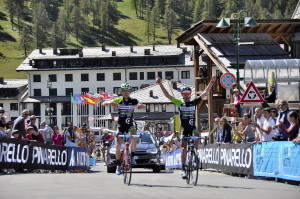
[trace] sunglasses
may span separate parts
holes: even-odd
[[[182,96],[191,96],[191,94],[189,93],[182,93]]]

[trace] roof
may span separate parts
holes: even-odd
[[[120,68],[120,66],[110,66],[105,65],[99,66],[93,66],[75,67],[71,68],[61,67],[41,69],[35,68],[29,65],[29,60],[63,60],[65,59],[70,60],[74,59],[80,61],[80,59],[87,59],[104,58],[102,59],[111,58],[118,59],[132,57],[140,58],[151,57],[156,57],[179,56],[179,62],[176,64],[167,65],[163,65],[163,67],[180,66],[193,66],[193,48],[182,45],[180,47],[176,45],[157,45],[153,51],[153,46],[132,46],[133,51],[131,52],[131,46],[108,47],[107,46],[103,52],[102,47],[86,48],[81,49],[84,56],[80,58],[78,54],[72,55],[61,55],[58,53],[54,54],[53,49],[42,49],[42,53],[40,53],[39,49],[35,49],[20,65],[16,70],[19,71],[24,71],[47,70],[67,70],[74,69],[78,70],[82,69],[109,68]],[[152,67],[156,66],[141,66],[137,65],[137,66],[128,65],[128,67],[134,68]],[[150,55],[145,55],[144,50],[149,49],[150,51]],[[114,50],[117,56],[111,55]],[[125,63],[124,66],[121,66],[123,69],[126,65]],[[157,67],[161,67],[158,63]]]
[[[265,33],[254,33],[248,34],[246,33],[241,35],[239,49],[239,64],[243,66],[247,60],[256,60],[279,59],[290,59],[290,57],[286,51],[280,47],[280,46],[272,37]],[[200,40],[202,41],[209,51],[225,68],[236,67],[237,57],[236,53],[237,49],[235,41],[232,34],[216,33],[208,34],[202,33],[197,35]]]
[[[294,19],[300,19],[300,1],[298,1],[297,5],[293,14],[291,18]]]
[[[299,32],[300,28],[300,19],[282,19],[280,20],[255,20],[260,25],[256,27],[249,27],[241,26],[240,30],[242,34],[247,33],[266,33],[270,35],[274,39],[278,39],[284,42],[290,41],[291,37],[290,38],[290,33]],[[197,23],[182,34],[178,37],[176,39],[178,43],[183,43],[187,45],[198,45],[194,38],[198,33],[229,33],[233,34],[234,27],[232,22],[231,26],[227,28],[218,28],[216,27],[219,21],[220,20],[202,20]]]
[[[27,89],[28,81],[24,79],[13,80],[13,79],[11,80],[6,80],[2,83],[0,85],[0,90],[4,91],[2,92],[0,92],[0,99],[3,100],[22,100],[23,98],[27,93]]]
[[[20,88],[24,86],[27,86],[28,84],[28,80],[26,79],[9,79],[11,80],[6,80],[2,83],[0,83],[0,89],[5,88]]]
[[[171,103],[169,99],[166,97],[165,96],[161,90],[160,86],[158,84],[155,84],[151,85],[142,89],[132,92],[130,96],[134,98],[137,98],[140,102],[145,103],[167,103],[167,104]],[[177,83],[174,82],[174,84],[178,84],[177,85],[177,89],[174,89],[173,87],[173,83],[171,81],[167,80],[166,80],[162,82],[162,83],[170,95],[174,96],[176,98],[182,99],[182,98],[180,91],[182,87],[183,88],[185,86],[191,87],[192,91],[192,95],[191,99],[194,99],[195,97],[195,90],[194,86],[192,86],[182,83],[177,82]],[[153,97],[150,97],[150,91],[153,91]]]

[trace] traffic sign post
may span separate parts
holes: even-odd
[[[234,75],[230,73],[224,73],[221,77],[220,79],[220,83],[222,87],[226,89],[226,103],[230,103],[230,90],[235,82],[236,82],[236,79]],[[229,111],[230,113],[230,109],[227,110],[227,112],[228,110],[227,115]]]

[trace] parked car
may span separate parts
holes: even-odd
[[[160,171],[165,169],[165,165],[159,148],[159,143],[155,140],[150,132],[138,132],[136,133],[141,136],[137,139],[137,144],[134,158],[137,164],[132,166],[134,167],[132,168],[152,168],[154,173],[159,173]],[[114,173],[116,169],[116,158],[115,154],[116,150],[116,144],[114,143],[108,152],[107,157],[107,173]],[[122,150],[124,146],[124,140],[121,149]]]

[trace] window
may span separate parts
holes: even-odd
[[[73,93],[73,88],[66,88],[65,91],[65,95],[67,96],[71,96]]]
[[[158,73],[158,75],[162,80],[162,72],[160,70]]]
[[[89,92],[89,88],[82,88],[81,91],[83,93],[88,93]]]
[[[146,104],[146,112],[150,112],[150,104]]]
[[[41,82],[41,75],[33,75],[33,82]]]
[[[50,96],[57,96],[57,88],[51,88],[50,91]]]
[[[41,107],[40,109],[41,104],[39,103],[33,103],[33,114],[36,115],[41,115]]]
[[[173,75],[173,71],[166,71],[165,74],[165,79],[166,79],[170,80],[174,78]]]
[[[105,81],[105,73],[97,73],[97,81]]]
[[[159,104],[154,104],[154,112],[159,112]]]
[[[144,80],[144,72],[140,72],[140,80]]]
[[[56,74],[50,74],[49,77],[50,81],[53,82],[57,82],[57,78]]]
[[[121,73],[113,73],[113,80],[117,80],[115,81],[121,80]]]
[[[133,92],[134,91],[138,90],[138,87],[132,87],[131,91]]]
[[[18,111],[18,103],[10,103],[10,110],[13,111]]]
[[[166,112],[166,104],[162,104],[162,112]]]
[[[119,95],[121,95],[121,88],[119,87],[114,87],[113,89],[113,93]]]
[[[34,96],[41,96],[41,89],[35,89],[33,90],[34,92]]]
[[[181,78],[184,79],[190,79],[190,71],[182,71],[181,74]]]
[[[105,87],[98,87],[97,89],[97,93],[104,92],[105,92]]]
[[[154,80],[155,78],[155,72],[147,72],[147,80]]]
[[[137,72],[130,72],[129,75],[129,80],[137,80]]]
[[[89,81],[89,75],[87,74],[81,74],[81,81]]]
[[[65,82],[72,82],[73,80],[73,74],[65,74]]]

